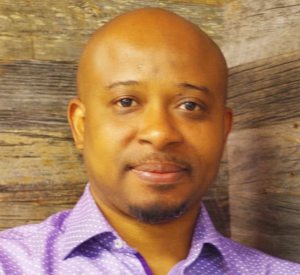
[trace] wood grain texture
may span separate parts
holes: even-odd
[[[87,179],[81,155],[75,149],[66,116],[68,102],[71,98],[76,97],[76,76],[77,62],[67,61],[42,61],[0,60],[0,201],[0,230],[17,225],[41,221],[50,215],[60,210],[71,208],[80,196]],[[204,198],[206,204],[219,231],[229,237],[228,178],[227,156],[225,155],[222,161],[219,175],[211,189]]]
[[[167,0],[167,1],[175,3],[190,3],[188,4],[192,3],[205,5],[222,6],[223,6],[225,1],[223,0]]]
[[[230,183],[230,196],[231,232],[232,238],[245,245],[251,246],[275,256],[300,263],[300,243],[299,239],[300,225],[300,120],[299,105],[300,101],[299,68],[300,52],[296,52],[264,60],[233,68],[230,73],[230,98],[229,102],[233,107],[236,114],[236,130],[231,134],[228,144],[228,159]]]
[[[47,130],[9,130],[0,129],[0,222],[0,230],[14,226],[40,221],[57,211],[72,207],[79,197],[87,180],[81,155],[76,152],[69,131],[57,130],[53,131]]]
[[[71,98],[76,97],[76,78],[77,62],[71,62],[23,61],[5,60],[0,60],[0,83],[1,87],[0,114],[0,129],[69,129],[66,115],[67,111],[68,102]]]
[[[0,170],[0,230],[14,226],[41,221],[53,213],[72,207],[80,196],[87,179],[81,155],[76,151],[67,121],[66,114],[68,101],[76,95],[75,79],[77,66],[77,62],[53,62],[1,60],[0,65]]]
[[[0,58],[5,59],[24,59],[77,61],[84,45],[92,33],[110,19],[124,12],[138,8],[149,7],[159,7],[171,10],[188,19],[200,26],[218,42],[221,42],[222,22],[222,13],[223,9],[220,5],[216,5],[216,1],[195,1],[191,0],[182,2],[162,1],[155,0],[143,1],[136,0],[128,1],[104,0],[66,0],[55,2],[48,0],[43,1],[35,0],[28,1],[20,0],[11,1],[9,0],[2,0],[0,3]]]
[[[229,146],[230,180],[230,197],[231,231],[232,238],[245,245],[253,247],[275,256],[300,263],[300,243],[299,239],[300,225],[300,130],[291,123],[253,129],[246,129],[233,133],[230,139]]]
[[[234,0],[224,5],[223,32],[222,49],[228,62],[229,67],[233,67],[239,65],[297,50],[300,48],[300,0],[274,0],[270,1],[246,0]]]
[[[300,50],[293,52],[247,64],[230,69],[229,86],[228,105],[234,109],[235,119],[234,129],[239,130],[237,129],[253,128],[295,121],[300,117],[300,88]]]
[[[203,197],[203,201],[217,230],[225,236],[230,237],[231,234],[230,229],[230,224],[229,201],[229,172],[228,161],[227,150],[225,150],[223,157],[221,161],[220,168],[219,172],[214,182],[207,192]]]

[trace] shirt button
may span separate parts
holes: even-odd
[[[115,239],[114,241],[116,249],[117,248],[122,248],[123,246],[123,244],[121,240],[119,239]]]

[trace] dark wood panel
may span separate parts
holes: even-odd
[[[300,51],[295,52],[274,57],[243,65],[230,69],[229,86],[229,97],[228,104],[233,108],[235,116],[235,129],[253,128],[295,121],[300,117]]]
[[[230,223],[229,200],[229,172],[227,151],[226,149],[220,165],[220,169],[216,179],[203,198],[203,202],[205,205],[216,228],[219,232],[225,236],[230,237],[231,234],[230,229]]]
[[[0,129],[49,129],[66,128],[68,124],[66,116],[68,102],[71,98],[76,97],[76,76],[77,62],[33,61],[0,60],[0,84],[1,88],[0,113]]]
[[[75,201],[69,202],[62,200],[55,201],[33,202],[32,201],[18,202],[14,201],[4,202],[0,201],[0,207],[1,211],[0,216],[0,231],[9,228],[22,225],[27,224],[37,223],[42,221],[46,218],[53,214],[63,210],[70,209],[74,205]]]
[[[1,151],[0,158],[0,193],[0,199],[3,201],[43,200],[43,198],[53,199],[70,198],[77,198],[79,194],[77,189],[72,187],[79,186],[80,189],[87,180],[84,168],[81,154],[76,150],[70,135],[69,131],[61,131],[23,130],[4,130],[0,129],[0,147]]]
[[[77,152],[72,140],[70,131],[69,129],[56,131],[44,130],[17,130],[19,129],[8,130],[0,129],[0,222],[0,229],[3,229],[19,225],[41,221],[53,213],[72,207],[74,203],[78,200],[87,181],[86,175],[81,154]]]
[[[216,179],[203,198],[203,202],[205,205],[216,228],[219,232],[225,236],[230,237],[230,224],[229,201],[229,179],[227,155],[226,149],[220,165],[220,169]]]

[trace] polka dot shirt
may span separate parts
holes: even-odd
[[[94,275],[148,275],[152,274],[144,258],[137,251],[126,244],[103,217],[89,191],[88,184],[82,197],[72,210],[62,211],[50,217],[40,224],[21,226],[0,232],[0,275]],[[188,257],[174,266],[167,275],[215,275],[220,274],[247,275],[251,274],[256,275],[265,274],[272,275],[291,275],[300,274],[300,265],[272,257],[253,249],[241,245],[223,236],[216,232],[204,207],[202,205],[194,234],[191,248]]]

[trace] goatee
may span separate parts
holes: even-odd
[[[133,206],[129,206],[129,211],[132,215],[136,217],[138,221],[149,224],[154,224],[166,222],[180,217],[185,214],[187,210],[187,206],[185,202],[177,206],[167,205],[164,203],[158,203],[147,207]]]

